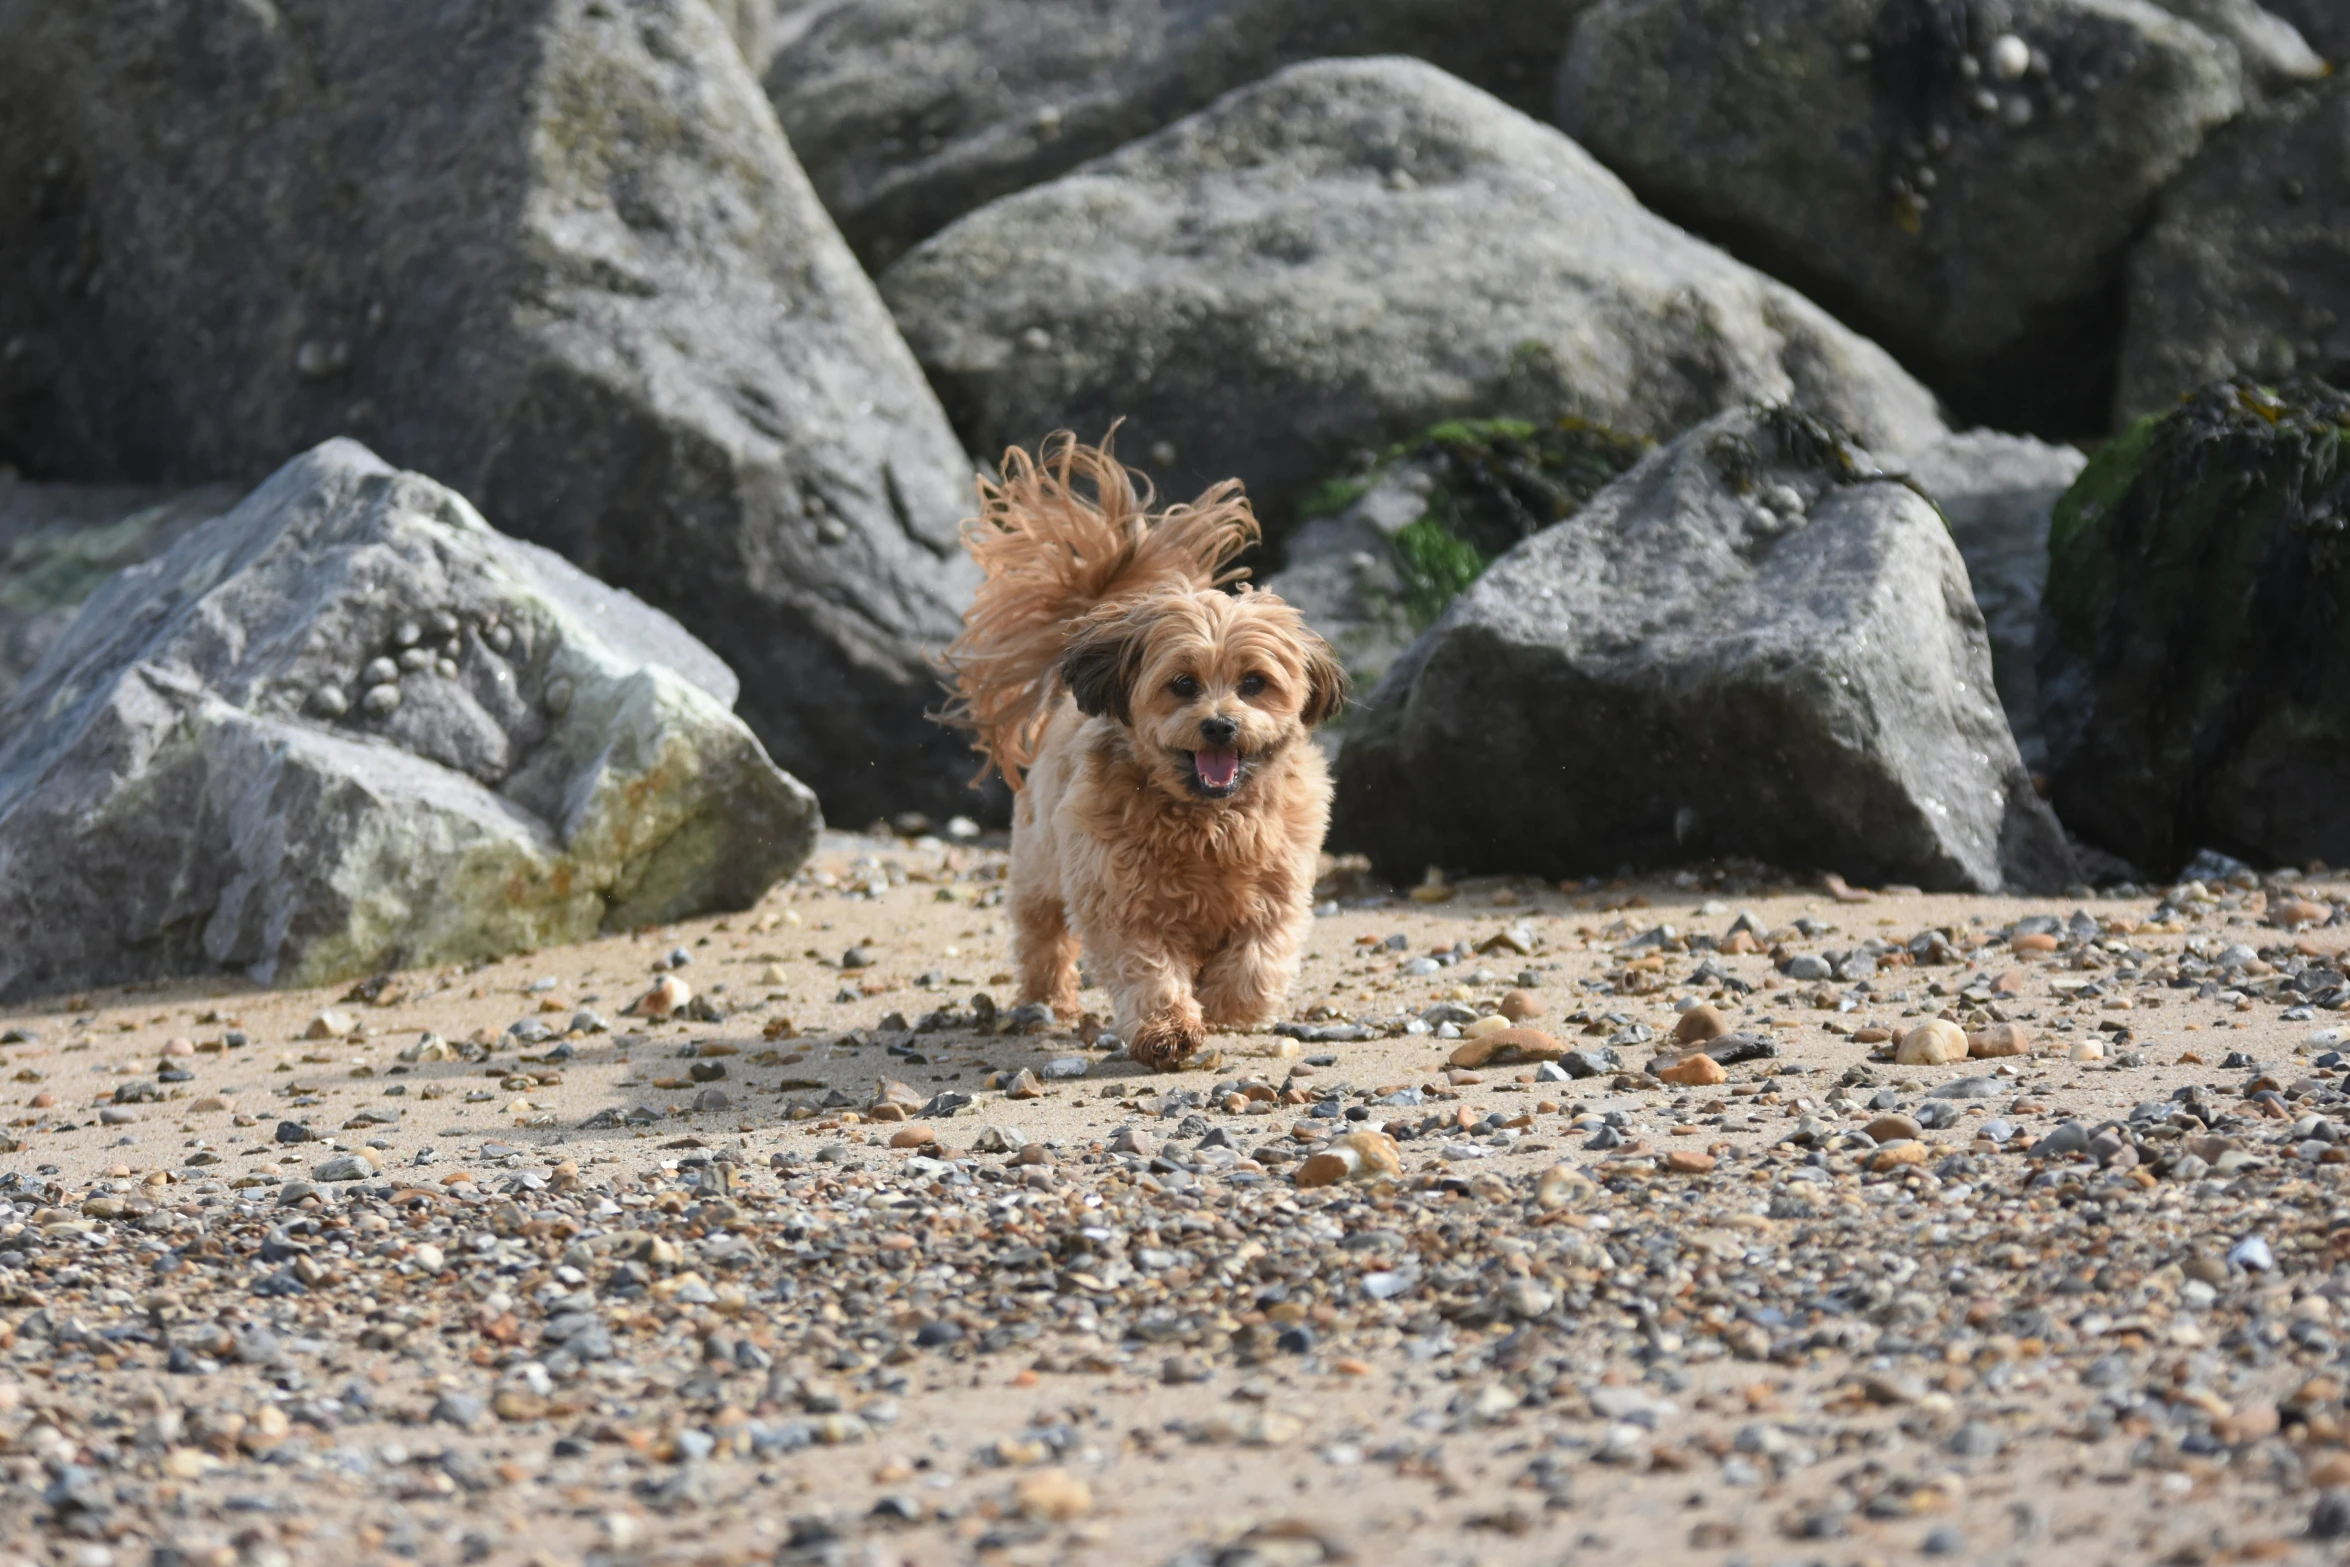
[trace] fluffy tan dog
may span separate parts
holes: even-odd
[[[1247,1027],[1271,1017],[1296,975],[1332,793],[1326,764],[1308,732],[1343,706],[1347,678],[1325,645],[1280,598],[1242,586],[1231,563],[1259,534],[1236,481],[1216,485],[1193,504],[1150,512],[1150,495],[1107,450],[1081,446],[1065,432],[1047,440],[1040,463],[1016,448],[1006,454],[1001,482],[981,481],[982,515],[965,526],[965,543],[987,576],[946,659],[957,692],[947,717],[976,732],[975,747],[1016,792],[1010,888],[1021,1001],[1047,1002],[1064,1021],[1078,1015],[1080,945],[1115,1001],[1115,1028],[1135,1060],[1173,1070],[1200,1048],[1208,1027]]]

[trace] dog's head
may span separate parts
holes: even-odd
[[[1278,754],[1340,711],[1347,696],[1347,677],[1325,642],[1306,627],[1296,610],[1274,595],[1245,589],[1237,592],[1166,590],[1102,606],[1079,622],[1059,663],[1060,676],[1083,714],[1109,717],[1131,731],[1136,753],[1157,785],[1178,798],[1227,801],[1248,794],[1252,778]]]

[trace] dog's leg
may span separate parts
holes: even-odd
[[[1019,1003],[1042,1002],[1050,1006],[1061,1021],[1074,1021],[1079,1015],[1078,941],[1068,928],[1063,905],[1059,901],[1039,898],[1015,900],[1013,908],[1015,961],[1020,974]]]
[[[1272,1019],[1295,980],[1300,965],[1301,927],[1293,922],[1277,926],[1236,932],[1204,964],[1197,983],[1197,1000],[1208,1022],[1221,1028],[1246,1028]]]
[[[1192,994],[1190,959],[1130,937],[1117,950],[1106,979],[1114,998],[1117,1030],[1126,1041],[1129,1056],[1158,1072],[1174,1070],[1200,1050],[1206,1039],[1200,1009]]]

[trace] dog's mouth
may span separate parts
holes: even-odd
[[[1192,765],[1192,785],[1197,792],[1215,798],[1229,796],[1238,788],[1242,767],[1242,758],[1235,749],[1204,749],[1190,753]]]

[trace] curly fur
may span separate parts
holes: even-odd
[[[946,723],[975,731],[974,747],[984,759],[975,783],[997,770],[1018,791],[1058,693],[1054,676],[1067,623],[1098,604],[1166,587],[1212,588],[1247,575],[1231,563],[1261,535],[1238,481],[1220,482],[1193,503],[1150,513],[1150,484],[1115,460],[1108,437],[1099,448],[1081,445],[1065,430],[1047,438],[1037,459],[1018,447],[1005,451],[1001,480],[979,480],[980,515],[962,525],[963,545],[986,573],[960,634],[943,655],[954,693],[942,716]]]
[[[1153,514],[1106,450],[1078,447],[1064,434],[1047,443],[1042,466],[1008,453],[1003,483],[981,487],[986,513],[964,535],[989,576],[948,659],[957,681],[959,719],[977,732],[976,747],[1016,788],[1010,890],[1021,1001],[1045,1001],[1065,1020],[1077,1016],[1080,948],[1113,998],[1116,1029],[1137,1061],[1171,1070],[1199,1050],[1209,1027],[1244,1028],[1272,1017],[1297,974],[1332,790],[1326,766],[1309,732],[1343,706],[1347,679],[1327,647],[1279,597],[1249,589],[1221,591],[1256,527],[1235,484],[1220,484],[1194,504]]]

